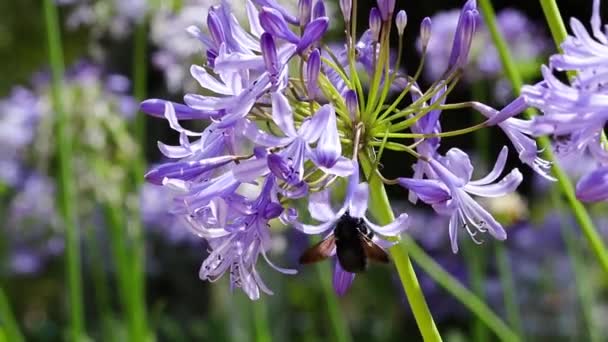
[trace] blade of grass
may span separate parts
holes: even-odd
[[[58,187],[60,191],[60,201],[59,205],[65,227],[66,271],[70,317],[70,340],[79,341],[85,338],[85,322],[83,308],[83,298],[81,264],[81,256],[79,243],[80,239],[76,219],[77,212],[71,161],[72,157],[71,138],[68,134],[69,121],[63,108],[62,89],[64,69],[63,53],[57,11],[53,0],[44,0],[44,14],[46,26],[48,48],[52,79],[52,99],[56,122],[55,134],[57,141],[58,163]]]
[[[5,292],[4,288],[0,287],[0,325],[4,331],[4,336],[7,341],[20,342],[25,341],[16,319],[11,308],[8,297]]]

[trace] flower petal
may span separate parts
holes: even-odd
[[[601,167],[582,177],[579,181],[576,187],[576,195],[579,200],[586,202],[594,202],[608,200],[608,167]]]
[[[364,217],[367,210],[369,192],[368,185],[366,182],[357,184],[350,199],[348,203],[349,212],[351,217],[359,218]]]
[[[336,214],[331,207],[330,194],[330,190],[326,188],[326,190],[319,192],[311,194],[309,198],[309,202],[308,209],[311,216],[314,219],[321,222],[325,222],[335,220],[337,219]]]
[[[470,183],[465,186],[464,190],[472,194],[483,197],[500,197],[515,191],[523,179],[523,176],[519,170],[515,168],[506,176],[502,180],[497,183],[493,184],[479,185],[475,185]]]
[[[423,201],[428,204],[435,204],[447,201],[451,198],[450,191],[444,183],[438,180],[430,179],[399,178],[398,181],[401,186],[408,189],[414,193]]]
[[[348,272],[343,269],[340,264],[337,258],[336,259],[332,284],[337,295],[342,296],[346,293],[351,286],[353,281],[355,277],[355,273]]]
[[[318,225],[315,225],[303,224],[297,221],[295,221],[291,222],[294,228],[299,230],[303,232],[304,233],[311,235],[318,234],[325,232],[333,227],[337,220],[329,220],[331,221],[324,222]]]
[[[292,108],[288,100],[282,93],[278,92],[272,92],[272,116],[274,121],[287,137],[293,137],[297,136],[294,126],[293,115]]]
[[[505,166],[508,154],[508,148],[505,146],[503,146],[495,164],[493,168],[490,173],[481,179],[474,181],[469,182],[468,184],[473,185],[485,185],[495,181],[500,175],[503,171]]]
[[[366,223],[374,232],[384,236],[397,236],[409,228],[409,216],[405,213],[401,213],[395,220],[389,224],[384,226],[380,226],[375,224],[370,221],[365,217],[363,218]]]

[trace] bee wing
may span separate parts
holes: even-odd
[[[312,246],[305,251],[300,258],[299,261],[300,264],[305,264],[314,263],[325,259],[329,257],[333,254],[335,247],[335,238],[333,234],[328,237],[320,242]]]
[[[368,237],[360,233],[360,239],[361,245],[367,257],[372,260],[383,263],[388,263],[389,259],[388,254],[379,246],[375,243]]]

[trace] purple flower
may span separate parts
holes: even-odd
[[[283,212],[282,206],[275,202],[273,190],[275,185],[272,177],[268,176],[256,200],[250,200],[243,196],[235,194],[210,202],[207,206],[200,208],[196,215],[192,215],[187,218],[193,229],[201,236],[206,238],[211,249],[209,255],[202,264],[199,275],[202,280],[217,281],[225,272],[229,272],[231,288],[241,288],[250,299],[255,300],[260,299],[260,290],[268,294],[272,294],[271,290],[265,285],[255,267],[260,255],[267,261],[269,265],[281,273],[294,274],[295,270],[281,269],[270,262],[266,253],[270,248],[271,240],[268,226],[271,219],[276,218]]]
[[[434,179],[423,179],[399,178],[400,185],[415,192],[421,200],[433,206],[436,212],[446,216],[450,216],[449,231],[453,253],[458,252],[457,235],[458,228],[464,227],[475,242],[480,243],[475,237],[479,231],[483,233],[487,232],[497,239],[502,240],[506,239],[506,233],[501,225],[482,207],[470,195],[485,197],[500,197],[514,191],[524,178],[518,169],[513,169],[510,173],[497,183],[493,183],[501,174],[506,163],[508,149],[504,146],[493,169],[487,176],[475,181],[471,181],[473,167],[468,156],[461,150],[454,148],[449,151],[446,156],[438,159],[431,159],[427,162],[438,178]]]
[[[365,214],[367,210],[369,193],[368,183],[359,183],[359,176],[358,165],[353,162],[353,167],[354,171],[349,178],[347,191],[342,205],[336,212],[332,208],[330,197],[331,193],[329,189],[316,193],[310,194],[308,209],[312,218],[320,222],[320,224],[316,225],[305,224],[292,219],[287,219],[292,223],[295,228],[307,234],[324,234],[333,229],[338,221],[346,214],[355,219],[361,219],[372,231],[380,236],[374,235],[372,240],[380,245],[389,246],[392,244],[381,237],[397,237],[408,228],[408,215],[404,213],[400,215],[391,223],[384,226],[380,226],[373,223],[367,218]],[[339,265],[334,269],[334,288],[338,294],[343,294],[350,286],[355,275],[346,271]]]
[[[608,199],[608,167],[601,167],[586,175],[580,179],[576,187],[576,195],[579,200],[586,202],[590,202],[603,201]]]

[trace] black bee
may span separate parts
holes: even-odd
[[[347,211],[338,221],[335,226],[333,233],[325,239],[306,250],[298,261],[302,264],[307,264],[317,262],[330,257],[335,247],[339,263],[344,270],[353,273],[359,273],[365,271],[368,259],[384,263],[389,261],[387,253],[379,246],[372,241],[373,233],[362,218],[353,218]]]

